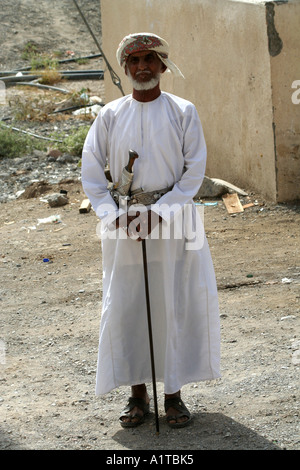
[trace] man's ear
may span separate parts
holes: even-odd
[[[126,63],[124,68],[125,70],[125,74],[128,75],[127,64]]]
[[[167,66],[162,62],[161,63],[161,73],[163,73],[167,70]]]

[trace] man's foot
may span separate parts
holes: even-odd
[[[165,410],[166,414],[167,422],[169,426],[174,428],[185,427],[191,421],[191,417],[190,413],[184,404],[180,396],[180,390],[174,394],[169,395],[165,394]]]
[[[134,427],[139,425],[143,423],[145,417],[149,412],[149,401],[150,403],[145,384],[134,386],[132,388],[132,395],[129,399],[126,407],[121,414],[119,420],[122,427]]]

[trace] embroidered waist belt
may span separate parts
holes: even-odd
[[[134,174],[125,168],[123,168],[120,183],[113,184],[109,184],[108,188],[110,191],[111,195],[118,207],[127,206],[128,207],[134,204],[144,205],[148,205],[155,204],[163,195],[172,190],[173,186],[166,188],[149,192],[144,192],[142,188],[137,189],[132,191],[131,188],[132,183]]]
[[[121,201],[123,201],[125,206],[129,207],[134,204],[141,205],[151,205],[156,203],[163,195],[172,190],[173,186],[167,188],[156,190],[149,192],[145,192],[140,188],[130,192],[130,195],[124,195],[119,192],[117,188],[112,188],[110,191],[113,198],[117,205],[121,207]]]
[[[165,189],[156,190],[149,192],[145,192],[141,189],[138,189],[131,192],[131,196],[128,205],[136,204],[147,205],[155,204],[163,195],[172,190],[173,186],[172,187],[164,188]]]

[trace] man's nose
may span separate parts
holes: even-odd
[[[139,59],[138,68],[141,70],[145,70],[143,69],[147,68],[147,64],[145,60],[143,59],[145,58],[140,57]]]

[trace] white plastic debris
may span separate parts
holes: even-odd
[[[59,215],[53,215],[46,218],[40,219],[38,219],[38,225],[43,224],[60,223],[61,221],[61,216]]]
[[[100,111],[101,110],[101,106],[99,105],[94,105],[88,107],[79,109],[73,112],[72,114],[76,116],[79,115],[91,115],[92,117],[96,117]]]
[[[103,102],[102,98],[101,98],[97,96],[91,96],[89,100],[91,102],[89,103],[96,104],[102,104]]]

